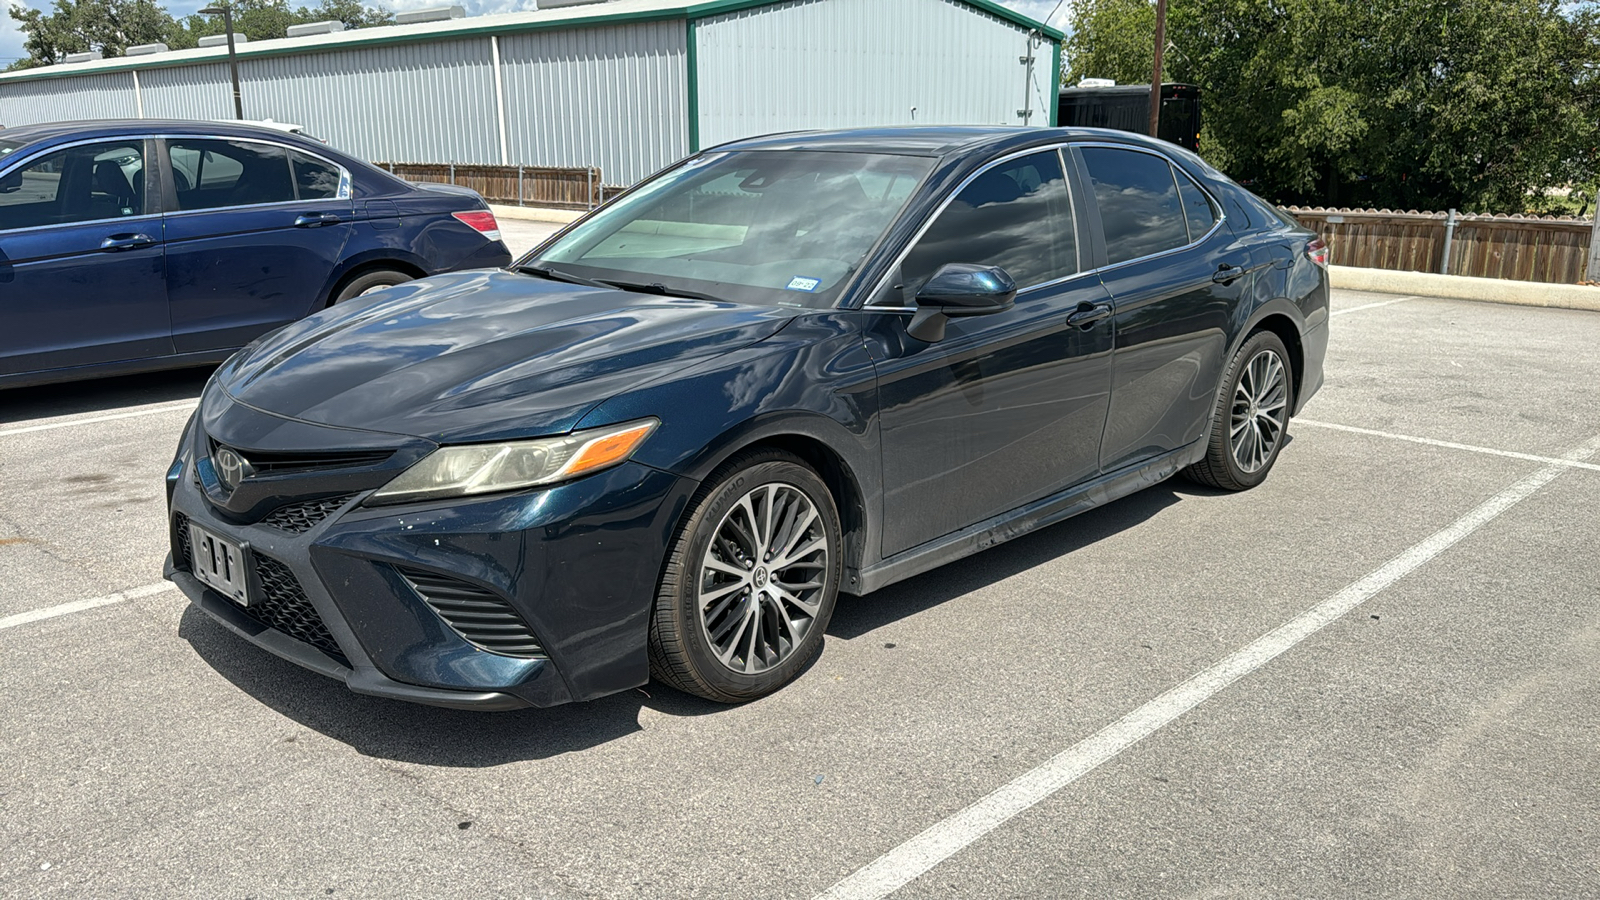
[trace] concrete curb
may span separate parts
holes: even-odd
[[[1600,311],[1600,287],[1515,281],[1498,279],[1336,266],[1330,266],[1330,283],[1333,288],[1542,307]]]
[[[587,213],[582,210],[576,210],[491,204],[490,208],[497,218],[567,224]]]

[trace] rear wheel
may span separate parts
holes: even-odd
[[[364,294],[413,280],[411,276],[401,271],[390,269],[379,269],[363,273],[341,287],[330,303],[336,304]]]
[[[653,676],[686,692],[722,702],[743,702],[769,694],[793,679],[819,651],[836,599],[842,565],[840,521],[831,494],[818,476],[796,458],[771,450],[736,458],[709,478],[672,546],[658,592],[648,645]]]
[[[1186,475],[1197,482],[1226,490],[1244,490],[1262,483],[1272,467],[1283,445],[1292,405],[1292,372],[1286,347],[1274,333],[1261,331],[1248,338],[1226,370],[1205,458],[1185,470]]]

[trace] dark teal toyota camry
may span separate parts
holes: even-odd
[[[501,709],[588,699],[657,680],[727,703],[759,698],[789,682],[819,652],[839,592],[860,595],[1181,474],[1232,491],[1260,484],[1281,452],[1290,419],[1321,384],[1328,315],[1326,249],[1316,236],[1180,148],[1100,130],[911,128],[768,136],[715,147],[663,171],[505,268],[441,274],[354,299],[249,344],[211,378],[168,474],[172,552],[166,572],[199,607],[247,640],[364,693],[450,707]]]

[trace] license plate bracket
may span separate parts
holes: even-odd
[[[189,525],[191,550],[191,570],[198,580],[238,605],[247,607],[251,605],[250,580],[251,559],[248,542],[237,542],[226,539],[190,521]]]

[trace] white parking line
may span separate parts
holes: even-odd
[[[1375,302],[1351,308],[1344,309],[1330,312],[1330,316],[1337,316],[1359,311],[1377,308],[1412,301],[1420,298],[1413,296],[1407,296],[1399,298],[1383,301]]]
[[[0,619],[0,631],[22,625],[122,602],[152,596],[173,590],[177,587],[171,582],[164,581],[101,597],[71,602],[59,605],[12,615]]]
[[[49,430],[166,413],[192,411],[196,406],[198,401],[191,401],[182,404],[156,407],[105,415],[51,422],[4,430],[0,430],[0,437],[4,437]]]
[[[1558,458],[1535,455],[1388,432],[1300,418],[1293,418],[1290,425],[1303,425],[1420,444],[1548,464],[1596,471],[1600,471],[1600,464],[1590,463]]]
[[[817,900],[874,900],[887,896],[1020,813],[1071,784],[1236,681],[1297,645],[1522,501],[1570,468],[1570,463],[1586,461],[1600,451],[1599,436],[1553,463],[1522,479],[1441,530],[1299,616],[1034,769],[1014,779],[962,811],[930,827],[818,895]]]

